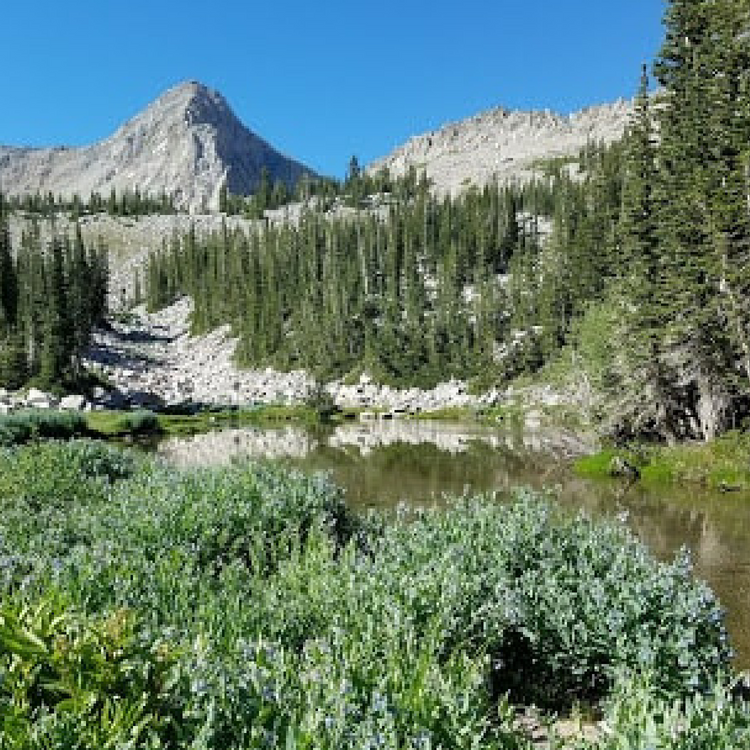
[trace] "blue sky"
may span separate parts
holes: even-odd
[[[0,13],[0,143],[7,145],[79,145],[102,139],[174,83],[194,78],[221,91],[242,121],[279,149],[324,173],[341,176],[352,153],[365,164],[415,135],[495,106],[570,112],[586,106],[634,95],[642,63],[652,61],[662,40],[663,0],[447,0],[308,1],[174,0],[99,0],[11,2]]]

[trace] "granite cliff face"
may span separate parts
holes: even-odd
[[[420,172],[424,170],[438,192],[456,194],[471,184],[480,186],[497,179],[502,182],[531,177],[540,160],[563,156],[575,156],[589,141],[609,143],[622,137],[633,103],[618,99],[615,103],[591,107],[568,116],[559,115],[549,111],[513,111],[497,108],[412,138],[408,142],[369,166],[371,172],[386,166],[394,175],[403,175],[412,165]]]
[[[111,137],[90,146],[78,148],[23,148],[0,146],[0,189],[9,194],[48,192],[69,196],[77,192],[85,200],[93,190],[107,197],[112,188],[119,192],[136,188],[143,192],[157,195],[163,191],[174,196],[177,206],[194,212],[218,207],[219,190],[225,182],[231,193],[244,194],[253,192],[264,166],[268,169],[271,179],[280,179],[292,185],[304,172],[312,172],[301,164],[284,156],[243,125],[220,94],[197,82],[185,82],[167,91],[144,110],[119,128]]]

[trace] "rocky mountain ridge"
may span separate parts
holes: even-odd
[[[588,142],[610,143],[622,137],[633,106],[632,102],[620,99],[613,103],[590,107],[566,116],[548,111],[516,111],[498,107],[412,138],[385,157],[375,161],[368,168],[372,173],[386,166],[393,175],[404,175],[412,166],[419,171],[424,170],[438,192],[456,194],[470,185],[481,186],[496,179],[502,182],[528,179],[538,172],[541,161],[557,157],[575,157]]]
[[[218,209],[220,188],[225,184],[232,194],[249,194],[257,185],[263,167],[267,168],[271,179],[279,179],[291,185],[305,172],[313,172],[298,162],[284,156],[242,124],[221,94],[197,82],[189,81],[171,88],[105,140],[83,147],[28,148],[0,146],[0,189],[11,195],[48,192],[69,197],[76,193],[85,200],[94,190],[106,198],[113,188],[119,193],[136,189],[154,195],[164,192],[174,196],[176,207],[194,212],[204,209]]]

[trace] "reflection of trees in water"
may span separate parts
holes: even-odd
[[[686,496],[680,499],[651,498],[651,503],[642,502],[637,512],[633,513],[632,524],[634,529],[659,556],[666,556],[683,544],[690,549],[696,575],[709,583],[728,612],[728,623],[737,655],[738,666],[750,669],[750,504],[748,500],[724,495],[712,496],[706,493],[697,498]]]
[[[432,445],[445,452],[453,454],[467,452],[475,443],[483,443],[492,448],[526,452],[530,451],[555,455],[570,454],[573,448],[578,445],[573,437],[562,431],[499,430],[482,424],[425,420],[403,420],[397,419],[345,423],[337,426],[327,438],[328,445],[337,448],[356,447],[363,455],[390,445]]]
[[[362,454],[322,446],[304,460],[294,462],[298,466],[331,471],[335,481],[345,487],[352,503],[364,505],[389,505],[403,500],[417,502],[439,497],[444,494],[461,494],[465,492],[483,492],[520,485],[535,484],[538,478],[547,474],[550,463],[559,469],[560,465],[548,456],[535,454],[521,454],[502,447],[494,448],[485,443],[470,441],[462,453],[447,452],[430,443],[414,444],[395,443]]]
[[[585,508],[597,515],[613,515],[626,511],[628,526],[647,544],[654,554],[664,559],[671,558],[683,545],[689,548],[696,566],[705,569],[732,564],[742,565],[750,562],[750,504],[747,499],[703,491],[698,492],[670,487],[647,489],[637,486],[628,487],[620,482],[592,483],[573,478],[566,484],[562,496],[564,502]]]
[[[337,482],[346,488],[352,502],[360,504],[387,504],[403,500],[420,501],[447,493],[479,492],[507,488],[520,484],[538,487],[558,478],[560,464],[551,457],[556,453],[550,446],[559,446],[559,435],[544,437],[501,431],[473,423],[394,420],[365,423],[344,423],[333,428],[307,431],[293,425],[280,429],[235,429],[167,440],[159,445],[158,453],[178,465],[214,464],[253,458],[286,458],[302,468],[328,470]],[[528,444],[545,447],[545,451],[529,449]]]
[[[475,429],[456,423],[404,420],[379,420],[367,422],[352,422],[338,425],[326,441],[330,447],[339,448],[355,447],[365,456],[373,451],[377,451],[387,446],[400,445],[408,446],[431,445],[442,451],[453,454],[466,452],[473,442],[482,442],[494,447],[499,447],[501,440],[499,435],[494,431]]]

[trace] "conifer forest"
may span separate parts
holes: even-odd
[[[228,322],[240,339],[238,357],[244,365],[310,369],[322,377],[343,377],[366,369],[382,380],[403,386],[426,386],[451,376],[473,379],[477,388],[501,384],[521,373],[534,372],[558,357],[574,361],[581,377],[606,398],[601,417],[610,433],[663,439],[710,438],[741,423],[750,408],[750,67],[746,3],[730,0],[715,3],[674,0],[666,15],[667,35],[651,76],[644,67],[633,116],[623,141],[607,146],[592,142],[577,159],[552,159],[542,166],[546,175],[529,183],[469,189],[453,198],[433,195],[425,178],[413,172],[399,179],[352,170],[339,188],[339,201],[358,210],[344,215],[323,210],[331,201],[313,201],[297,225],[267,226],[251,234],[224,232],[208,237],[178,236],[152,256],[146,275],[146,299],[153,310],[184,293],[195,299],[193,327],[197,333]]]
[[[13,246],[7,222],[6,209],[0,194],[0,385],[16,389],[30,382],[44,387],[73,385],[82,378],[81,356],[89,343],[93,327],[104,322],[107,310],[108,269],[106,248],[102,246],[86,247],[78,227],[72,235],[54,233],[49,241],[43,243],[38,224],[23,235],[17,247]]]

